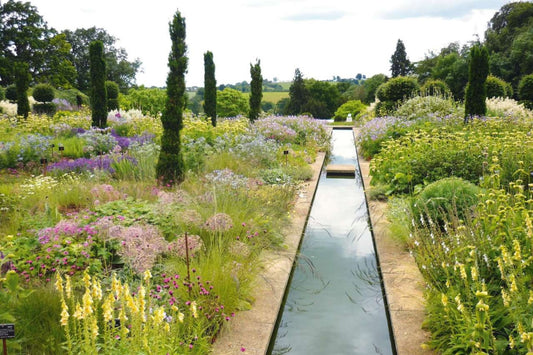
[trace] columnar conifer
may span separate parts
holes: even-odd
[[[213,59],[213,52],[207,51],[204,55],[204,111],[208,117],[210,117],[213,126],[216,126],[217,110],[217,92],[215,74],[215,65]]]
[[[104,47],[102,41],[94,41],[89,44],[90,64],[90,102],[92,113],[92,125],[96,127],[105,128],[107,124],[107,96],[105,83],[106,73],[106,64],[104,58]]]
[[[27,94],[27,90],[29,89],[29,85],[31,80],[31,76],[29,72],[29,64],[21,62],[15,64],[15,77],[16,83],[17,105],[17,115],[24,116],[22,117],[27,118],[30,110],[30,106]]]
[[[292,115],[296,115],[302,113],[303,108],[306,104],[308,100],[308,92],[305,86],[303,75],[298,68],[295,71],[295,75],[292,83],[289,90],[289,102],[286,113]]]
[[[398,38],[396,49],[390,60],[391,66],[391,73],[392,77],[405,76],[409,74],[412,70],[412,63],[408,60],[406,52],[405,46],[402,41]]]
[[[486,47],[477,45],[474,45],[471,50],[470,54],[469,73],[469,80],[466,88],[465,99],[465,123],[473,116],[482,116],[486,114],[486,81],[489,71],[489,56]]]
[[[261,110],[262,92],[262,85],[263,79],[261,73],[260,60],[257,60],[255,65],[250,64],[251,82],[250,86],[251,90],[249,102],[250,104],[250,111],[249,115],[250,121],[254,122],[258,117]]]
[[[163,184],[171,185],[183,181],[184,177],[184,164],[181,149],[180,132],[183,127],[183,111],[185,104],[185,75],[187,68],[188,59],[186,55],[187,48],[185,41],[186,33],[185,18],[182,17],[180,12],[176,11],[173,20],[169,25],[169,29],[172,45],[168,60],[169,72],[167,79],[167,98],[161,119],[163,127],[163,134],[161,140],[161,149],[156,169],[157,176]]]

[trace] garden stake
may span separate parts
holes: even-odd
[[[3,355],[7,355],[7,347],[6,340],[4,337],[3,342]]]
[[[188,283],[188,287],[189,297],[191,292],[190,273],[189,253],[188,251],[189,250],[188,245],[188,239],[187,232],[185,232],[184,238],[185,236],[186,255],[187,274]]]

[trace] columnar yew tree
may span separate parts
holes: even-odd
[[[15,63],[14,69],[15,69],[16,92],[17,104],[17,115],[24,116],[22,117],[27,118],[30,110],[30,106],[27,94],[27,90],[29,89],[29,85],[31,80],[31,76],[29,72],[29,64],[22,62],[18,62],[20,63]]]
[[[207,116],[211,118],[212,125],[215,127],[216,125],[217,111],[217,92],[215,74],[215,65],[213,59],[213,52],[207,51],[204,55],[204,111]]]
[[[262,91],[262,85],[263,79],[261,74],[260,61],[258,59],[255,65],[250,64],[251,81],[250,88],[251,86],[250,100],[249,98],[250,108],[249,118],[253,123],[258,117],[261,109]]]
[[[412,65],[408,59],[407,56],[405,47],[402,41],[398,38],[396,49],[390,60],[391,66],[391,73],[392,77],[405,76],[410,73],[412,69]]]
[[[167,98],[161,119],[163,127],[163,134],[161,140],[161,149],[156,169],[157,175],[161,182],[168,185],[182,182],[184,178],[184,168],[183,159],[181,151],[180,132],[183,127],[183,109],[185,105],[185,75],[187,68],[188,59],[186,55],[187,48],[185,41],[186,33],[185,18],[182,17],[180,12],[176,11],[173,20],[169,25],[169,29],[172,45],[168,60],[169,73],[167,77]]]
[[[469,80],[466,88],[465,99],[465,124],[473,116],[482,116],[486,114],[486,81],[489,71],[489,57],[486,47],[478,45],[474,45],[471,50],[470,54],[469,73]]]
[[[90,60],[90,102],[92,113],[92,125],[96,127],[105,128],[107,124],[107,95],[105,83],[106,79],[106,64],[104,58],[104,49],[102,41],[94,41],[89,44]]]
[[[295,75],[289,91],[289,102],[286,113],[292,115],[296,115],[302,113],[303,107],[307,104],[308,98],[308,92],[305,86],[303,75],[298,68],[295,71]]]

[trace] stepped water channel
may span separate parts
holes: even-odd
[[[334,130],[332,134],[333,148],[329,163],[355,166],[355,176],[341,178],[328,176],[323,168],[297,258],[293,267],[291,278],[268,352],[273,355],[288,354],[295,355],[396,354],[391,329],[370,226],[367,206],[355,148],[353,130]]]

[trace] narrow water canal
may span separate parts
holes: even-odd
[[[360,354],[395,354],[394,347],[389,330],[389,324],[376,259],[372,236],[369,225],[368,212],[356,155],[352,130],[332,130],[333,148],[330,164],[355,164],[357,169],[355,178],[330,178],[322,171],[313,204],[290,282],[282,312],[278,317],[278,323],[270,345],[269,354],[327,355]]]

